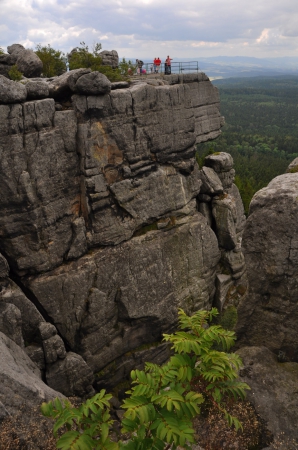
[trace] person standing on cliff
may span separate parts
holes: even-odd
[[[144,64],[142,60],[136,59],[137,66],[138,70],[137,68],[139,74],[142,75],[142,68],[143,64]]]
[[[165,61],[165,74],[170,75],[171,73],[171,62],[172,58],[168,57],[170,56],[168,55]]]
[[[155,59],[156,71],[156,73],[159,73],[160,65],[161,65],[161,61],[159,57]]]

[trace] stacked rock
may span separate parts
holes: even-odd
[[[199,210],[206,218],[211,227],[214,229],[218,239],[218,243],[221,250],[221,259],[220,263],[226,273],[217,275],[217,290],[215,300],[216,306],[221,310],[229,295],[235,291],[240,284],[245,283],[243,279],[245,274],[245,262],[241,247],[242,234],[245,226],[245,218],[243,205],[238,188],[234,183],[235,171],[233,168],[233,159],[231,155],[224,152],[210,155],[205,158],[205,165],[200,171],[200,178],[202,182],[200,193],[198,197],[199,203]]]

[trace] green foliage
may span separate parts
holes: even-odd
[[[228,396],[244,398],[247,385],[237,380],[238,373],[241,363],[239,356],[228,352],[235,341],[235,334],[218,325],[208,326],[208,322],[218,315],[218,311],[214,308],[210,311],[199,311],[189,318],[181,309],[179,313],[179,332],[164,335],[165,341],[171,343],[175,354],[162,366],[146,362],[144,370],[132,370],[131,375],[132,385],[122,406],[125,411],[122,423],[122,431],[127,437],[125,441],[113,442],[109,437],[112,423],[109,412],[109,400],[111,396],[102,391],[77,409],[72,407],[67,401],[62,402],[58,399],[42,406],[43,414],[56,420],[54,427],[55,436],[62,426],[68,430],[58,439],[57,448],[64,450],[101,449],[152,450],[176,449],[180,446],[188,450],[194,441],[193,418],[200,413],[201,404],[205,401],[212,402],[222,413],[230,425],[238,429],[242,427],[237,418],[230,415],[224,407],[224,399]],[[224,351],[215,350],[219,345]]]
[[[101,48],[101,44],[96,42],[93,52],[89,52],[89,48],[84,42],[80,42],[81,47],[75,48],[68,56],[69,66],[70,70],[82,68],[90,68],[93,70],[99,70],[102,63],[102,59],[98,55],[98,53]]]
[[[237,307],[233,306],[228,306],[219,316],[219,320],[218,322],[224,329],[233,331],[235,327],[238,319]]]
[[[86,450],[99,449],[114,450],[118,449],[118,445],[110,440],[109,431],[113,421],[111,420],[109,411],[110,407],[109,401],[113,396],[105,393],[103,389],[97,394],[88,400],[78,408],[72,407],[68,400],[61,400],[57,398],[52,402],[42,404],[41,409],[43,415],[57,419],[53,428],[54,436],[58,437],[58,430],[65,427],[67,431],[63,433],[57,442],[57,448],[63,450]]]
[[[283,173],[291,161],[298,156],[298,110],[297,106],[298,98],[298,76],[274,77],[232,78],[212,81],[219,88],[221,108],[221,112],[225,119],[226,123],[219,138],[215,141],[198,146],[198,159],[203,160],[202,156],[210,150],[228,152],[233,156],[236,175],[235,183],[239,189],[244,205],[246,214],[248,213],[250,201],[255,192],[267,185],[273,178]]]
[[[4,51],[2,47],[0,47],[0,54],[4,54]]]
[[[18,70],[17,65],[13,65],[9,71],[8,74],[10,79],[14,81],[20,81],[24,75]]]
[[[130,60],[127,61],[125,58],[121,58],[123,59],[119,62],[119,70],[122,77],[127,78],[128,78],[135,73],[137,66],[138,65],[134,63]]]
[[[293,167],[289,170],[289,173],[297,173],[298,171],[298,165],[297,165]]]
[[[66,71],[65,58],[64,53],[59,50],[53,49],[49,44],[46,46],[42,46],[41,44],[37,44],[35,53],[41,60],[43,64],[43,77],[52,77],[60,75]]]
[[[120,68],[113,69],[112,67],[106,65],[102,65],[102,60],[98,53],[101,49],[101,43],[95,43],[92,52],[89,51],[89,47],[84,42],[80,42],[81,47],[75,48],[68,56],[69,66],[70,70],[81,68],[89,68],[93,71],[98,71],[103,74],[111,81],[121,81],[125,78],[122,69]]]

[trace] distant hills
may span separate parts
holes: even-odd
[[[238,56],[236,57],[222,56],[210,57],[209,58],[203,57],[202,58],[198,57],[199,65],[200,69],[213,79],[219,78],[240,77],[269,76],[274,76],[286,74],[298,75],[298,57],[262,58],[248,57]]]

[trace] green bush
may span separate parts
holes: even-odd
[[[225,417],[230,425],[238,429],[242,426],[236,417],[232,417],[224,408],[224,397],[244,398],[248,385],[237,380],[238,373],[241,363],[239,356],[233,353],[227,353],[235,341],[235,334],[218,325],[208,326],[207,322],[211,320],[219,313],[214,307],[211,311],[199,311],[190,317],[179,309],[179,331],[173,334],[164,334],[164,340],[171,343],[174,354],[167,363],[161,366],[147,362],[144,371],[134,370],[131,373],[132,386],[122,406],[125,411],[122,423],[122,431],[125,435],[125,440],[113,441],[111,437],[111,427],[113,422],[110,415],[110,400],[112,396],[103,390],[78,408],[73,408],[67,400],[56,400],[42,405],[42,413],[56,420],[53,430],[58,440],[57,448],[64,450],[119,450],[154,450],[177,449],[178,445],[188,450],[194,441],[194,432],[191,420],[199,414],[202,403],[210,400]],[[62,428],[63,434],[58,438],[58,431]],[[224,351],[215,350],[215,346],[220,346]],[[193,390],[194,384],[198,389]]]
[[[41,44],[37,44],[35,54],[40,58],[43,64],[43,77],[51,77],[58,76],[62,74],[66,71],[66,66],[65,61],[66,59],[64,53],[59,50],[52,49],[49,43],[47,46],[41,46]]]
[[[0,54],[4,54],[4,51],[2,47],[0,47]]]
[[[20,81],[24,75],[18,70],[17,65],[13,65],[11,69],[9,70],[8,74],[10,79],[14,81]]]
[[[101,43],[96,43],[92,52],[89,51],[89,47],[84,42],[80,42],[81,47],[75,48],[68,56],[69,66],[70,70],[82,68],[89,68],[93,71],[98,71],[103,74],[112,82],[118,81],[122,81],[128,79],[128,67],[134,67],[130,61],[126,62],[124,57],[118,68],[113,69],[112,66],[102,65],[102,60],[98,53],[101,49]]]

